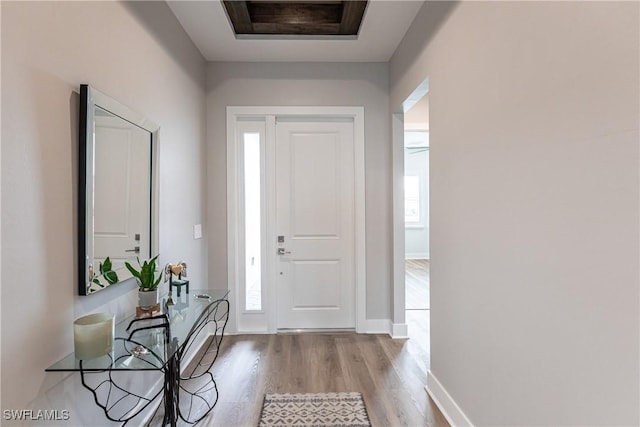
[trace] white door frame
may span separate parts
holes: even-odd
[[[405,271],[405,217],[404,194],[404,113],[393,113],[392,118],[392,161],[393,191],[393,310],[391,337],[396,338],[408,338],[408,326],[406,322],[406,294]]]
[[[429,92],[429,78],[425,78],[403,103],[403,113],[393,113],[391,117],[392,131],[392,140],[393,216],[393,314],[391,334],[393,338],[408,338],[408,326],[406,322],[406,294],[405,271],[405,257],[406,253],[405,244],[404,187],[404,112],[408,111],[413,105]]]
[[[366,332],[366,257],[365,218],[365,167],[364,144],[364,106],[336,107],[325,106],[307,107],[279,106],[246,107],[229,106],[226,108],[227,120],[227,224],[228,286],[231,305],[229,325],[231,333],[277,333],[276,265],[276,205],[268,201],[275,200],[272,193],[275,189],[275,117],[314,118],[348,118],[353,120],[354,126],[355,222],[354,246],[356,299],[355,297],[356,332]],[[247,312],[240,305],[241,298],[237,297],[239,286],[238,280],[240,263],[239,242],[239,197],[237,126],[238,120],[261,120],[266,122],[266,156],[265,160],[266,184],[266,200],[264,210],[267,225],[264,237],[266,238],[265,277],[262,286],[264,306],[261,312]]]

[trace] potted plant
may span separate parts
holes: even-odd
[[[158,255],[151,259],[140,264],[140,260],[138,258],[138,263],[139,269],[137,269],[127,262],[125,262],[125,266],[131,273],[136,280],[139,288],[139,306],[144,309],[147,309],[155,306],[158,300],[157,293],[157,289],[161,280],[162,272],[160,271],[156,277]]]

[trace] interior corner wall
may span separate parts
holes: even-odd
[[[391,313],[391,187],[390,137],[388,105],[388,63],[221,63],[209,63],[207,77],[207,104],[209,195],[209,232],[210,274],[211,282],[222,287],[227,287],[226,195],[226,106],[364,106],[365,111],[366,259],[367,319],[391,319]]]
[[[639,425],[639,414],[639,112],[639,4],[635,2],[463,2],[448,8],[439,2],[426,2],[390,62],[390,111],[401,111],[402,101],[428,76],[430,85],[431,227],[431,371],[474,425]],[[444,19],[436,28],[430,20],[439,15]]]
[[[90,296],[78,296],[76,226],[78,155],[79,85],[86,83],[160,124],[160,263],[182,260],[188,261],[191,283],[207,283],[206,240],[193,240],[193,225],[205,222],[205,62],[164,2],[18,2],[2,1],[1,5],[2,57],[2,296],[1,365],[2,409],[25,409],[42,395],[47,395],[48,406],[35,409],[71,409],[71,425],[93,425],[105,417],[93,403],[90,393],[81,387],[79,375],[71,375],[75,390],[82,390],[90,402],[79,412],[69,407],[71,392],[54,384],[58,374],[44,373],[45,368],[73,351],[72,321],[88,312],[108,310],[122,316],[134,313],[137,292],[127,285],[119,285]]]

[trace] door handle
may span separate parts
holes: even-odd
[[[125,252],[131,252],[138,253],[140,252],[140,248],[139,246],[135,246],[133,249],[125,250]]]
[[[290,251],[286,251],[285,248],[277,248],[277,254],[280,255],[284,255],[291,254],[291,252]]]

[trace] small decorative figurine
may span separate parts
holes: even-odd
[[[177,290],[177,297],[180,297],[181,293],[181,287],[186,285],[186,293],[189,294],[189,281],[182,278],[187,276],[187,264],[181,260],[179,263],[173,264],[167,264],[165,267],[165,282],[169,279],[169,297],[168,304],[172,304],[172,287],[176,286]],[[178,277],[174,280],[174,275]]]

